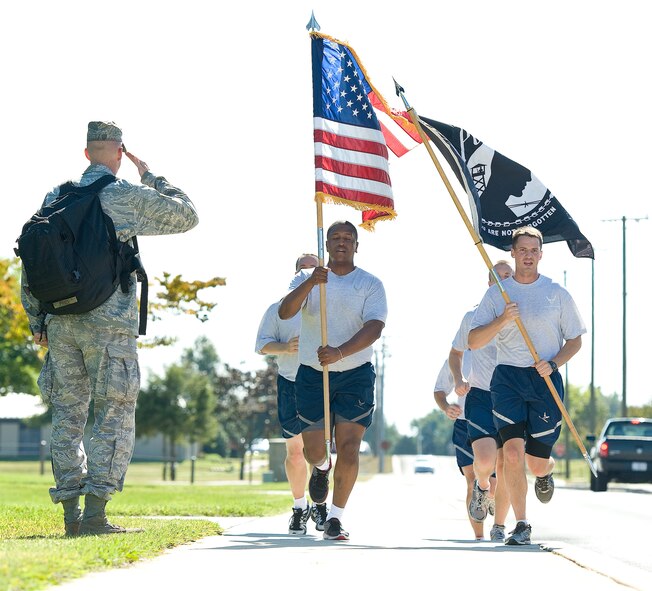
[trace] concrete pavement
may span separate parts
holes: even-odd
[[[600,591],[634,589],[652,591],[649,573],[571,546],[536,538],[536,523],[533,523],[533,544],[528,547],[510,547],[485,541],[474,542],[463,508],[463,480],[436,478],[429,475],[378,475],[356,485],[342,522],[351,535],[349,542],[324,541],[310,521],[307,536],[291,536],[286,533],[289,514],[264,518],[214,518],[226,528],[223,536],[213,536],[167,552],[160,557],[125,568],[91,574],[80,579],[55,587],[54,591],[108,591],[149,588],[161,591],[235,586],[240,589],[287,589],[301,586],[313,591],[342,588],[391,589],[407,585],[434,587],[443,584],[454,584],[457,591],[485,587],[497,580],[510,587],[522,587],[530,591],[548,591],[553,588]]]

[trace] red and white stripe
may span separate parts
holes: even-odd
[[[375,92],[371,91],[367,96],[374,109],[388,148],[399,158],[415,147],[422,143],[421,139],[414,125],[410,122],[405,113],[393,112],[394,117],[392,117],[385,102],[379,99]]]
[[[388,167],[388,154],[384,134],[377,130],[335,122],[319,117],[314,117],[314,137],[316,190],[340,199],[371,205],[377,205],[385,207],[393,207],[393,196]]]

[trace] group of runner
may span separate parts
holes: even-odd
[[[549,503],[554,491],[552,448],[561,431],[561,412],[549,390],[548,377],[563,400],[563,383],[558,369],[579,351],[585,327],[573,299],[565,289],[537,271],[542,256],[543,236],[533,227],[523,227],[513,232],[511,254],[514,261],[514,272],[506,260],[497,262],[490,273],[490,287],[477,308],[465,314],[435,386],[435,402],[455,422],[453,438],[459,467],[467,480],[467,510],[476,538],[483,539],[483,523],[489,513],[495,517],[489,538],[510,545],[530,544],[531,527],[526,515],[527,469],[535,476],[535,493],[540,502]],[[381,336],[388,312],[382,281],[353,264],[358,247],[357,229],[349,222],[335,222],[327,231],[328,264],[322,268],[314,254],[299,257],[288,295],[270,307],[260,324],[256,346],[257,353],[278,355],[279,419],[288,449],[286,471],[295,502],[288,530],[290,534],[305,534],[310,516],[326,540],[349,540],[340,520],[358,475],[360,442],[373,417],[375,373],[371,361],[373,343]],[[325,431],[323,371],[328,368],[330,421],[337,446],[337,461],[334,467],[332,505],[327,507],[332,464]],[[322,346],[320,285],[327,295],[325,304],[329,345]],[[505,522],[511,505],[517,523],[507,537]],[[305,495],[306,460],[312,468],[308,486],[312,506]],[[523,335],[528,334],[540,360],[536,363]],[[454,391],[458,396],[458,402],[449,404],[446,397]]]

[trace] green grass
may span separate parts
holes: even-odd
[[[63,514],[61,506],[50,502],[48,488],[53,485],[51,473],[40,475],[38,462],[0,462],[0,591],[35,591],[96,570],[126,565],[143,558],[155,557],[166,549],[207,536],[221,533],[219,516],[270,515],[285,511],[289,504],[287,483],[221,485],[191,484],[185,482],[144,484],[153,465],[135,463],[130,467],[124,491],[116,494],[106,509],[111,521],[123,526],[144,528],[143,532],[123,535],[67,539],[63,535]],[[200,519],[150,519],[154,516],[217,516],[218,523]]]
[[[118,521],[123,526],[145,528],[145,532],[112,536],[66,539],[61,535],[62,521],[61,516],[48,510],[25,507],[12,509],[10,517],[4,509],[0,510],[0,589],[11,591],[34,591],[81,576],[89,572],[127,565],[140,559],[154,557],[169,548],[207,536],[221,533],[222,529],[215,523],[198,520],[151,520],[140,518],[123,518]]]

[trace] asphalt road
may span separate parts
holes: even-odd
[[[537,500],[531,484],[528,493],[527,515],[533,529],[532,542],[542,541],[551,547],[562,543],[566,545],[570,544],[581,550],[598,554],[602,560],[614,560],[649,572],[652,580],[652,553],[650,549],[649,535],[652,528],[652,485],[609,483],[608,492],[597,493],[590,491],[587,483],[567,485],[561,476],[557,476],[555,493],[550,503],[543,505]],[[395,470],[409,479],[418,476],[425,492],[432,487],[450,487],[449,479],[455,478],[459,481],[456,495],[460,511],[464,512],[464,480],[454,464],[454,459],[447,457],[432,457],[436,469],[434,477],[427,474],[413,475],[414,456],[403,456],[396,461]],[[507,526],[510,530],[514,524],[513,515],[510,511]]]

